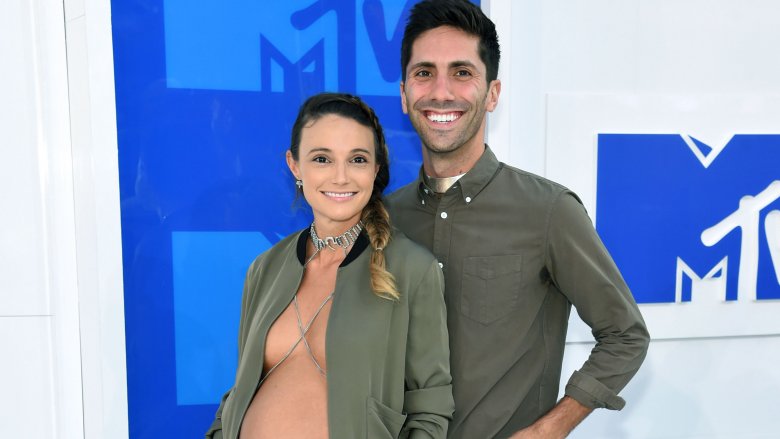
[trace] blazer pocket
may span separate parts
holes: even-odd
[[[385,405],[370,395],[367,399],[366,420],[367,424],[366,433],[366,439],[397,439],[406,420],[407,416]]]
[[[522,275],[522,257],[518,255],[505,255],[501,256],[471,257],[464,258],[460,305],[462,314],[484,325],[488,325],[509,314],[519,306]]]

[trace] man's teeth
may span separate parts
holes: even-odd
[[[429,120],[440,123],[451,122],[459,118],[459,114],[457,113],[438,114],[434,113],[429,113],[427,116]]]
[[[326,196],[337,198],[344,198],[352,196],[356,194],[355,192],[335,193],[337,192],[324,192]]]

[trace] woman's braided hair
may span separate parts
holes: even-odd
[[[312,122],[326,115],[336,115],[350,119],[372,130],[374,138],[375,153],[378,169],[369,201],[363,210],[362,219],[371,245],[370,272],[373,292],[380,297],[396,301],[400,296],[393,275],[386,270],[384,251],[391,238],[391,228],[389,216],[383,200],[383,192],[389,182],[389,155],[382,127],[373,109],[356,96],[342,93],[321,93],[308,98],[302,105],[292,129],[290,151],[295,160],[299,160],[299,148],[303,128]]]

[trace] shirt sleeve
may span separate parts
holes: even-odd
[[[225,402],[230,394],[230,390],[223,395],[223,396],[212,423],[205,435],[205,439],[222,439],[223,437],[221,418],[222,412]]]
[[[564,393],[590,408],[622,409],[626,403],[618,394],[635,374],[645,358],[650,338],[645,324],[634,298],[611,257],[598,236],[580,200],[571,192],[563,191],[552,206],[548,220],[546,265],[552,281],[574,306],[581,319],[590,326],[596,343],[587,361],[570,377]]]
[[[245,325],[246,313],[251,299],[250,294],[251,277],[262,256],[259,256],[248,269],[243,287],[241,312],[239,322],[238,345],[238,364],[240,364],[243,353],[243,347],[246,341],[247,336],[245,332]],[[232,389],[226,392],[222,398],[219,406],[215,414],[215,418],[205,435],[205,439],[222,439],[223,435],[222,428],[222,413],[227,399]]]
[[[445,438],[449,422],[452,418],[454,408],[449,361],[449,348],[444,297],[444,282],[442,272],[434,260],[416,290],[409,295],[409,321],[406,362],[406,388],[404,403],[404,412],[408,415],[400,437],[407,438]]]

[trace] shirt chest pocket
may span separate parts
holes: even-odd
[[[519,306],[522,275],[522,259],[520,255],[503,255],[505,256],[468,257],[464,259],[460,305],[462,314],[478,322],[487,325],[509,314]]]

